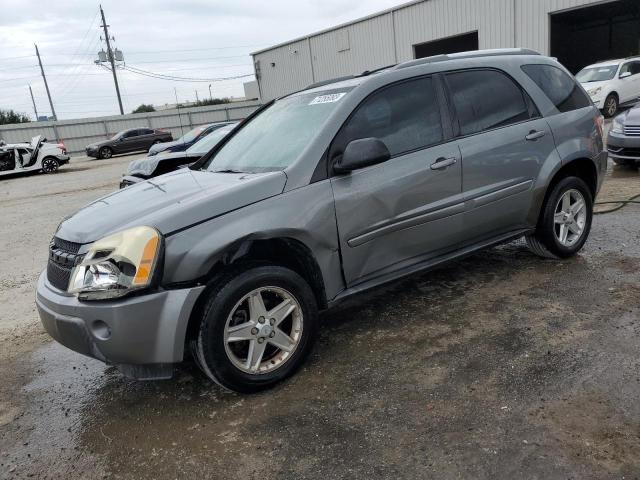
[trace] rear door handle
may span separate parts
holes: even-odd
[[[431,170],[440,170],[448,167],[455,164],[458,160],[454,157],[445,158],[443,157],[439,157],[435,162],[430,165]]]
[[[544,131],[536,131],[532,130],[525,138],[528,141],[534,141],[545,136],[546,132]]]

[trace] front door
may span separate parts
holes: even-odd
[[[350,286],[420,262],[448,248],[459,240],[462,205],[461,192],[461,166],[459,149],[456,143],[450,141],[450,127],[443,128],[444,106],[434,78],[424,77],[387,86],[371,95],[360,105],[335,138],[329,153],[330,161],[335,161],[350,141],[361,138],[374,137],[383,141],[392,155],[389,161],[345,174],[332,176],[332,182],[345,279]]]

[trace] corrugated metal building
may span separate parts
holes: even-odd
[[[574,72],[582,67],[598,60],[640,54],[640,0],[418,0],[363,18],[253,53],[255,71],[261,97],[265,101],[301,89],[312,83],[345,75],[349,75],[435,54],[469,50],[512,47],[525,47],[556,57]]]

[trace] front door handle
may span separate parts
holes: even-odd
[[[435,162],[430,165],[431,170],[440,170],[448,167],[455,164],[458,160],[454,157],[445,158],[443,157],[439,157]]]
[[[529,134],[524,138],[528,141],[534,141],[545,136],[546,132],[544,131],[537,131],[533,130],[529,132]]]

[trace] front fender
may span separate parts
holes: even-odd
[[[275,238],[289,238],[299,241],[309,249],[317,263],[322,274],[328,300],[344,289],[340,260],[333,194],[329,180],[325,180],[281,194],[228,213],[204,223],[174,234],[168,235],[166,239],[165,263],[163,285],[197,281],[208,277],[225,255],[235,253],[239,246],[253,240]]]

